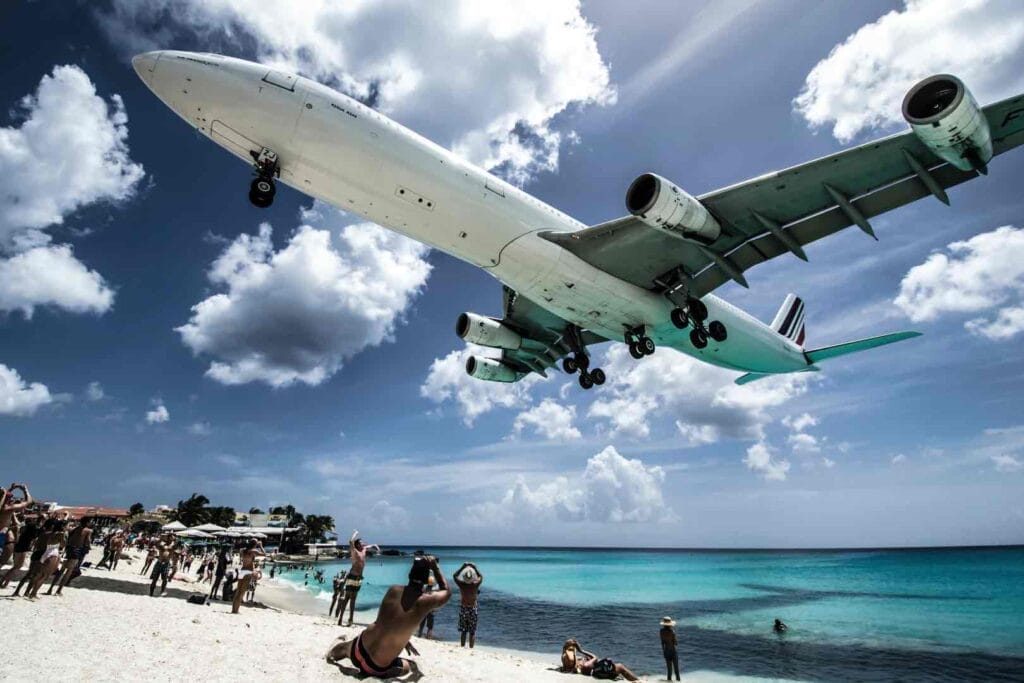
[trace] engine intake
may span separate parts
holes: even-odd
[[[467,312],[458,316],[455,333],[462,339],[468,342],[490,347],[511,350],[518,350],[522,345],[522,336],[499,321],[473,313]]]
[[[626,193],[626,205],[629,212],[651,227],[662,231],[675,237],[694,240],[707,244],[714,242],[721,233],[721,225],[699,201],[664,178],[652,173],[645,173],[633,181]]]
[[[517,371],[500,360],[486,357],[470,356],[466,363],[466,371],[471,377],[482,380],[508,383],[515,382],[522,378],[524,374]]]
[[[973,170],[984,172],[993,155],[991,135],[987,119],[971,93],[959,78],[945,73],[924,79],[912,87],[905,97],[902,106],[903,116],[919,139],[934,153],[957,168],[966,171]]]

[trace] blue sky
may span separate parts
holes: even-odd
[[[129,66],[130,55],[151,46],[216,51],[291,67],[375,103],[395,119],[522,183],[529,192],[589,224],[620,216],[625,188],[637,174],[652,169],[697,194],[901,129],[898,102],[913,80],[944,69],[960,74],[982,104],[1024,91],[1024,16],[1018,3],[991,1],[969,10],[937,3],[859,2],[630,3],[549,3],[513,14],[486,5],[353,3],[343,12],[318,5],[239,12],[234,1],[145,0],[92,4],[46,2],[5,4],[1,90],[0,168],[6,181],[0,224],[0,476],[29,483],[36,496],[72,504],[172,503],[194,491],[240,508],[290,502],[386,542],[682,546],[817,546],[1024,543],[1024,359],[1023,151],[994,160],[989,176],[951,191],[952,207],[924,201],[875,220],[879,244],[852,230],[810,246],[808,264],[784,257],[749,272],[750,290],[727,284],[719,294],[767,320],[790,290],[806,299],[809,344],[822,345],[896,329],[919,329],[924,338],[833,363],[819,376],[786,377],[736,389],[727,374],[664,349],[638,365],[610,345],[597,351],[610,384],[585,394],[563,376],[509,387],[469,381],[459,368],[466,351],[452,330],[459,312],[500,313],[500,286],[487,275],[440,252],[428,252],[285,188],[265,212],[247,203],[248,169],[196,134],[147,91]],[[322,258],[336,278],[310,285],[288,256]],[[290,317],[259,304],[266,291],[279,292]],[[231,273],[240,263],[267,280],[257,286]],[[226,313],[206,318],[193,306],[227,301]],[[272,28],[290,22],[287,40]]]

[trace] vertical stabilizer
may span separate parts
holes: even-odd
[[[793,293],[789,293],[777,313],[771,325],[775,331],[791,340],[798,345],[802,346],[805,340],[804,309],[804,301]]]

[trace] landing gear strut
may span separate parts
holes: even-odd
[[[267,208],[272,204],[276,191],[275,176],[279,176],[280,171],[277,154],[263,147],[259,152],[251,152],[254,162],[254,171],[257,177],[251,183],[249,194],[249,201],[258,208]]]
[[[624,340],[628,346],[630,355],[635,359],[640,359],[646,356],[652,355],[656,349],[655,343],[650,337],[646,336],[645,331],[643,327],[627,330]]]
[[[599,368],[590,369],[590,358],[585,351],[585,346],[582,341],[582,331],[574,325],[570,325],[567,329],[563,339],[575,355],[565,357],[562,362],[562,369],[568,374],[579,372],[579,384],[585,390],[605,384],[606,378],[605,373]]]

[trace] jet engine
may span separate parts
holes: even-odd
[[[645,173],[632,182],[626,194],[626,205],[629,212],[651,227],[676,237],[691,239],[707,244],[714,242],[721,233],[721,227],[718,221],[699,201],[664,178],[651,173]]]
[[[960,79],[952,75],[940,74],[924,79],[912,87],[905,97],[902,106],[903,116],[919,139],[934,153],[960,170],[976,170],[984,173],[993,153],[991,135],[987,120],[973,96]]]
[[[517,371],[500,360],[486,357],[470,356],[466,364],[466,371],[471,377],[482,380],[508,383],[517,381],[525,375]]]
[[[456,327],[456,334],[465,341],[489,347],[516,350],[522,346],[523,339],[519,334],[499,321],[473,313],[468,312],[460,315],[457,320]]]

